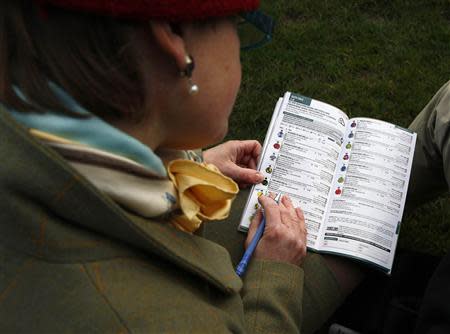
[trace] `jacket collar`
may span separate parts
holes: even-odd
[[[28,254],[57,262],[77,262],[98,260],[114,256],[123,256],[130,248],[122,245],[127,244],[148,254],[160,256],[174,264],[204,279],[225,292],[235,292],[241,289],[242,282],[234,272],[228,254],[225,249],[203,238],[186,234],[173,228],[169,224],[146,220],[126,213],[73,170],[60,156],[31,137],[24,128],[15,122],[6,111],[0,107],[0,154],[5,162],[0,170],[0,241]],[[60,242],[61,238],[69,242]]]

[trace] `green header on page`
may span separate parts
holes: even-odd
[[[291,101],[293,101],[304,104],[305,105],[310,106],[311,104],[312,99],[308,97],[303,96],[298,94],[291,93],[290,100]]]

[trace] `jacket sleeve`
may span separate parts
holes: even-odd
[[[300,333],[302,320],[302,303],[303,295],[304,275],[303,268],[285,263],[279,262],[253,259],[244,278],[244,286],[242,291],[242,295],[244,306],[246,328],[249,333]]]

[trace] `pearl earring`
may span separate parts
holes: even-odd
[[[195,63],[193,57],[189,55],[186,55],[185,58],[186,66],[185,70],[181,71],[180,74],[183,77],[187,77],[189,84],[189,93],[190,95],[194,95],[198,94],[199,90],[199,86],[193,83],[192,80],[192,75],[193,71],[195,68]]]

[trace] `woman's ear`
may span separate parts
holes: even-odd
[[[165,53],[174,60],[177,65],[178,69],[181,71],[185,70],[186,64],[186,57],[187,53],[185,43],[182,37],[172,29],[171,25],[167,22],[161,21],[150,21],[150,27],[155,41],[160,48]]]

